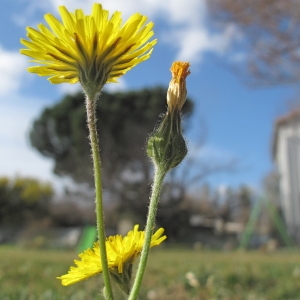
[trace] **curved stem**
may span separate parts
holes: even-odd
[[[141,256],[136,275],[131,292],[129,296],[128,300],[133,300],[137,299],[146,267],[152,237],[154,228],[158,202],[160,197],[160,194],[164,177],[165,177],[166,173],[165,171],[158,167],[157,167],[155,171],[154,180],[152,188],[148,213],[146,226],[145,231],[145,239],[143,248],[141,254]]]
[[[102,187],[101,164],[100,154],[100,150],[97,133],[96,120],[96,105],[97,95],[90,95],[86,94],[86,101],[87,121],[88,125],[90,142],[91,146],[93,163],[94,170],[95,192],[97,227],[100,250],[100,256],[101,260],[103,277],[105,286],[105,293],[107,300],[112,300],[114,299],[111,285],[110,280],[110,276],[108,266],[105,239],[104,214],[103,210]]]

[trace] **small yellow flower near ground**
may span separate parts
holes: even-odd
[[[128,232],[127,236],[123,237],[120,235],[111,236],[107,238],[106,242],[108,266],[112,275],[124,273],[124,271],[130,269],[130,277],[132,265],[141,252],[145,237],[145,232],[138,230],[139,226],[135,225],[133,230]],[[102,268],[100,258],[99,242],[96,242],[92,249],[88,249],[79,255],[81,260],[74,260],[77,267],[71,267],[68,273],[57,278],[62,281],[62,285],[67,286],[88,278],[102,272]],[[160,228],[153,234],[151,242],[151,247],[160,245],[166,238],[165,234],[162,236],[164,229]]]
[[[60,6],[59,9],[62,21],[61,22],[51,14],[46,14],[45,19],[49,26],[49,28],[42,24],[38,24],[38,30],[27,26],[27,36],[30,40],[21,39],[21,43],[29,49],[21,49],[21,53],[33,58],[32,62],[42,65],[28,68],[29,72],[35,73],[41,76],[50,76],[49,81],[54,84],[65,83],[75,83],[80,82],[83,86],[92,83],[94,87],[96,82],[101,89],[106,82],[117,82],[117,78],[123,75],[129,70],[141,62],[149,58],[157,39],[148,42],[154,33],[152,30],[154,24],[151,22],[145,25],[147,18],[139,13],[133,14],[122,26],[121,12],[115,12],[109,19],[109,12],[103,9],[101,4],[95,3],[93,6],[91,15],[85,15],[81,9],[77,9],[74,13],[69,12],[64,6]]]

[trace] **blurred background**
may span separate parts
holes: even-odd
[[[165,260],[180,260],[180,255],[194,255],[199,264],[186,265],[170,286],[166,282],[160,291],[145,287],[143,299],[212,299],[218,295],[221,299],[255,299],[282,277],[290,280],[264,299],[299,299],[300,269],[296,249],[300,242],[300,109],[298,84],[300,80],[300,5],[298,1],[250,0],[241,1],[227,0],[148,1],[120,0],[112,1],[102,0],[104,9],[122,11],[124,21],[136,11],[144,14],[155,23],[155,37],[158,41],[151,58],[121,77],[118,84],[107,84],[97,107],[103,171],[106,231],[109,234],[125,234],[137,223],[143,228],[146,216],[153,169],[145,153],[145,142],[166,109],[166,89],[171,78],[170,67],[175,60],[190,61],[192,74],[187,78],[188,100],[183,108],[184,130],[190,152],[181,165],[170,173],[165,182],[157,216],[157,226],[165,228],[168,238],[162,254]],[[19,257],[19,275],[12,271],[9,281],[0,276],[0,283],[6,287],[0,299],[35,299],[89,299],[85,286],[69,291],[67,296],[61,296],[57,281],[52,287],[31,288],[22,286],[18,291],[9,288],[32,269],[33,261],[22,256],[52,258],[43,251],[60,251],[59,258],[65,265],[60,266],[59,272],[66,272],[68,264],[76,257],[76,253],[90,247],[96,239],[93,179],[83,96],[78,85],[51,85],[47,80],[25,71],[30,65],[27,58],[19,54],[20,39],[26,36],[26,26],[36,27],[48,12],[58,16],[58,5],[64,5],[71,11],[81,7],[89,15],[93,1],[64,0],[3,0],[0,6],[0,250],[4,256]],[[265,268],[259,263],[254,270],[247,268],[255,261],[260,263],[263,255],[279,250],[293,252],[280,252],[269,262],[276,270],[259,278]],[[224,273],[215,273],[225,261],[230,265],[234,258],[241,257],[239,269],[225,269]],[[46,267],[42,273],[48,282],[58,275],[56,270]],[[237,249],[254,249],[260,251],[251,254],[232,252]],[[206,260],[215,261],[216,265],[202,265]],[[221,253],[234,253],[225,258],[220,257]],[[42,295],[41,298],[29,298],[33,295]],[[265,279],[267,285],[259,286]],[[287,255],[291,261],[283,260]]]

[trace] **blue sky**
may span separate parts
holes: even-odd
[[[234,51],[230,45],[237,38],[241,38],[233,26],[226,28],[219,32],[213,31],[207,26],[207,14],[205,1],[193,0],[164,1],[158,0],[103,0],[103,7],[111,11],[121,10],[125,21],[131,13],[139,12],[148,16],[149,20],[155,22],[155,36],[158,40],[151,58],[138,66],[121,78],[119,84],[110,84],[107,89],[113,91],[149,87],[157,85],[167,86],[171,75],[169,69],[173,61],[182,60],[191,62],[191,74],[187,79],[188,94],[195,102],[195,112],[192,119],[192,125],[187,133],[188,142],[194,157],[207,162],[222,162],[235,159],[239,162],[238,172],[225,173],[210,177],[206,180],[216,186],[247,184],[256,188],[260,187],[261,179],[272,169],[271,148],[273,126],[275,118],[287,112],[289,102],[296,92],[295,87],[272,87],[260,89],[252,89],[244,85],[240,79],[224,67],[224,62],[231,60],[242,64],[243,53]],[[56,102],[67,92],[74,92],[80,88],[76,85],[52,85],[45,79],[29,73],[25,70],[30,64],[27,58],[19,54],[20,38],[26,38],[25,26],[35,27],[43,21],[43,15],[48,12],[57,15],[57,7],[64,4],[70,11],[80,7],[90,14],[93,1],[73,0],[49,0],[45,1],[35,0],[2,0],[0,6],[0,176],[12,176],[16,175],[35,176],[45,180],[58,181],[51,171],[53,166],[51,160],[44,158],[30,147],[27,137],[31,122],[37,117],[43,108]],[[201,149],[196,148],[199,139],[204,133],[205,141]]]

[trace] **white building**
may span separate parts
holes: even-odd
[[[280,118],[276,122],[273,143],[273,156],[277,166],[279,175],[281,196],[281,207],[286,224],[290,235],[299,243],[300,241],[300,110],[295,110]]]

